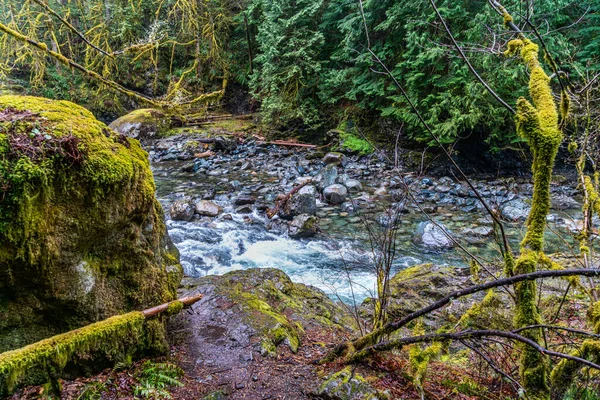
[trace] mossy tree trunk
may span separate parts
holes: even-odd
[[[550,207],[550,183],[555,159],[563,136],[559,126],[559,118],[556,104],[553,98],[550,83],[550,79],[541,66],[538,57],[538,46],[520,34],[521,38],[509,42],[508,56],[518,52],[530,71],[529,91],[533,104],[524,98],[518,99],[516,120],[518,133],[527,140],[533,154],[532,168],[534,187],[531,210],[527,222],[526,234],[521,244],[520,253],[513,272],[519,274],[535,272],[543,256],[544,232],[547,217]],[[548,361],[546,356],[529,346],[522,346],[520,372],[523,386],[531,399],[549,399],[550,391],[547,381],[548,369]],[[515,324],[517,328],[543,323],[537,307],[537,289],[535,280],[515,284],[516,303]],[[524,336],[540,344],[542,337],[541,328],[524,331]]]

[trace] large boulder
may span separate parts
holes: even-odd
[[[517,199],[508,202],[502,206],[501,210],[501,214],[502,218],[508,221],[513,222],[524,222],[528,217],[529,212],[531,208],[528,204],[523,201],[524,200]]]
[[[352,332],[354,322],[345,308],[335,303],[323,292],[316,288],[293,282],[284,272],[276,269],[251,269],[241,271],[233,271],[221,276],[208,276],[200,278],[188,278],[184,280],[181,296],[192,296],[200,293],[204,295],[201,301],[193,305],[191,313],[180,313],[171,323],[173,344],[185,349],[186,353],[196,359],[196,365],[210,366],[213,370],[237,367],[240,359],[247,359],[251,349],[266,356],[276,356],[279,346],[283,346],[296,353],[302,342],[302,336],[314,329],[320,330],[330,330],[338,334]]]
[[[291,238],[296,239],[305,238],[313,236],[318,232],[318,217],[306,214],[301,214],[292,221],[289,226],[288,233]]]
[[[438,222],[437,225],[430,221],[425,222],[422,222],[418,225],[415,233],[412,239],[413,243],[425,249],[433,251],[440,251],[450,249],[454,247],[454,243],[443,231],[450,233],[447,227]]]
[[[315,187],[311,185],[303,186],[298,192],[294,193],[278,213],[280,217],[287,220],[291,220],[295,217],[302,214],[315,215],[317,210],[316,199],[316,191]]]
[[[162,209],[155,197],[155,186],[147,155],[138,142],[116,133],[94,118],[88,110],[69,102],[22,96],[0,96],[0,352],[22,346],[52,334],[76,328],[113,315],[158,304],[174,299],[182,273],[177,251],[168,237]]]
[[[332,204],[339,204],[343,203],[346,199],[348,194],[348,190],[345,186],[338,184],[334,184],[327,187],[323,190],[323,196],[325,197],[326,201]]]
[[[109,127],[118,133],[134,139],[142,140],[154,138],[167,131],[172,127],[172,123],[170,117],[166,116],[162,111],[154,109],[139,109],[119,118],[111,123]]]
[[[321,191],[327,187],[335,184],[338,177],[338,170],[336,166],[332,164],[329,164],[322,169],[313,179],[313,181]]]

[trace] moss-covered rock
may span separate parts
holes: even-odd
[[[353,372],[351,366],[331,375],[324,381],[315,394],[318,398],[328,400],[387,400],[389,397],[373,388],[366,379],[356,372]]]
[[[390,284],[391,296],[389,308],[389,314],[392,319],[400,318],[429,305],[445,297],[454,291],[473,285],[468,269],[428,264],[423,264],[404,269],[392,277]],[[443,309],[424,317],[424,323],[430,328],[435,329],[449,323],[453,326],[460,322],[464,327],[479,328],[509,328],[511,319],[510,304],[502,292],[498,292],[495,296],[484,301],[486,293],[480,293],[457,299]],[[373,312],[373,299],[366,299],[361,308],[361,314],[370,319]]]
[[[0,96],[0,352],[19,347],[46,337],[50,334],[63,332],[120,313],[173,300],[182,273],[177,251],[168,237],[163,219],[163,212],[154,195],[155,187],[147,156],[138,141],[129,139],[110,130],[85,109],[69,102],[22,96]]]
[[[235,352],[249,345],[255,345],[256,350],[264,355],[275,356],[279,345],[286,345],[291,351],[296,352],[301,344],[301,338],[305,330],[314,328],[329,329],[339,332],[351,332],[354,322],[344,308],[331,300],[319,289],[292,282],[284,272],[276,269],[251,269],[242,271],[234,271],[221,276],[211,276],[195,279],[184,280],[184,292],[180,295],[189,296],[198,293],[204,294],[204,298],[193,306],[194,314],[183,313],[178,316],[172,331],[186,332],[180,339],[190,353],[197,352],[201,358],[209,358],[213,351],[219,354],[226,352],[235,360]],[[226,362],[218,358],[217,363]]]
[[[111,123],[109,127],[115,131],[128,137],[142,140],[157,137],[169,131],[173,125],[170,117],[164,114],[162,111],[154,109],[139,109],[119,118]]]

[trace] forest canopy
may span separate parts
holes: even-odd
[[[14,30],[126,88],[147,96],[187,102],[197,94],[216,91],[228,84],[237,102],[244,102],[242,93],[248,93],[251,111],[258,111],[266,125],[283,132],[322,132],[349,122],[372,131],[384,126],[400,129],[411,139],[426,143],[431,139],[422,130],[414,113],[394,87],[377,73],[368,54],[358,6],[354,0],[284,0],[275,2],[266,0],[101,0],[6,0],[0,6],[0,23]],[[522,140],[515,134],[513,119],[470,73],[428,2],[383,1],[364,1],[366,24],[372,28],[372,48],[404,85],[410,97],[414,99],[443,144],[473,135],[487,141],[493,151],[513,146]],[[573,81],[587,80],[600,66],[598,3],[593,0],[540,2],[529,8],[523,1],[505,2],[529,31],[535,27],[550,52],[560,62],[559,69]],[[1,55],[0,77],[30,93],[60,99],[75,99],[103,117],[112,118],[135,106],[130,98],[61,65],[39,49],[15,41],[4,31],[0,36]],[[505,30],[493,9],[483,1],[440,1],[437,6],[475,69],[500,97],[513,104],[524,92],[527,80],[524,67],[515,59],[500,57],[512,35]]]

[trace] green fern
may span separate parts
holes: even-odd
[[[138,377],[139,384],[134,388],[134,395],[144,398],[161,399],[170,399],[172,398],[167,389],[171,387],[180,387],[184,384],[179,380],[183,375],[183,370],[174,364],[168,363],[155,363],[147,360],[141,367]]]

